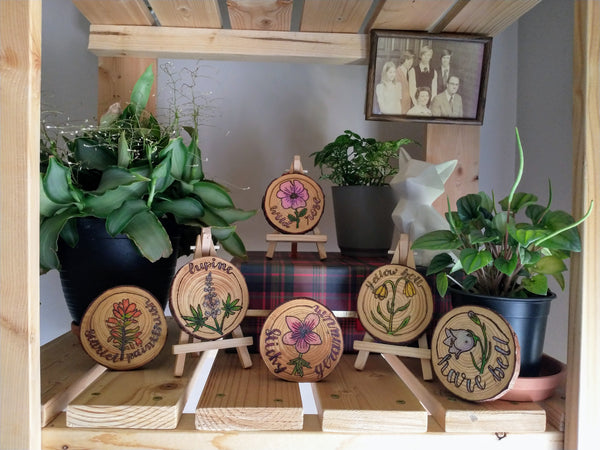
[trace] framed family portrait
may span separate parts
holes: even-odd
[[[492,41],[492,37],[458,34],[436,34],[383,30],[372,30],[370,36],[370,46],[367,91],[365,110],[366,119],[371,120],[458,123],[480,125],[483,121]]]

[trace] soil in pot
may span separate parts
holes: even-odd
[[[179,237],[176,232],[177,228],[174,224],[165,224],[170,235],[174,250],[170,257],[161,259],[153,264],[141,255],[126,235],[111,236],[106,232],[104,219],[80,218],[77,224],[79,235],[79,242],[73,249],[60,239],[58,253],[61,264],[60,275],[61,284],[67,305],[74,323],[78,325],[89,304],[104,291],[119,285],[131,285],[140,287],[150,292],[159,302],[164,309],[167,303],[169,290],[175,271],[177,259],[177,248]]]
[[[391,186],[332,186],[332,192],[337,240],[341,253],[347,256],[360,257],[383,257],[387,256],[392,243],[394,227],[391,215],[395,205],[395,201]]]
[[[557,296],[552,293],[548,296],[522,299],[487,296],[469,293],[456,289],[449,288],[452,298],[453,307],[468,305],[476,305],[488,308],[503,316],[509,323],[517,336],[521,354],[520,377],[538,377],[542,357],[547,320],[550,309],[551,301]]]

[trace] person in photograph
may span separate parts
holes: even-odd
[[[433,116],[448,117],[463,117],[463,108],[462,97],[457,92],[459,88],[460,82],[459,78],[453,74],[448,81],[446,90],[440,94],[434,97],[431,103],[431,111]]]
[[[375,93],[381,114],[402,114],[402,89],[400,84],[396,82],[396,66],[392,61],[388,61],[383,66],[381,76],[381,82],[376,85]]]
[[[396,73],[396,81],[400,84],[402,91],[402,109],[403,113],[407,112],[411,108],[412,104],[409,88],[408,79],[408,71],[412,68],[416,54],[412,50],[407,50],[402,53]]]
[[[419,116],[432,116],[432,112],[427,106],[429,102],[430,98],[430,89],[427,87],[421,87],[417,88],[416,97],[417,104],[407,111],[406,115]]]
[[[453,73],[451,67],[452,50],[445,49],[441,51],[440,60],[440,66],[438,70],[438,75],[437,92],[443,92],[446,88],[448,80]]]
[[[430,46],[424,45],[419,52],[419,63],[410,69],[408,73],[409,85],[409,89],[412,99],[413,105],[417,105],[416,95],[418,87],[428,87],[432,99],[437,93],[437,81],[438,77],[435,68],[431,66],[431,60],[433,56],[433,50]]]

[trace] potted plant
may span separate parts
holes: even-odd
[[[64,138],[64,144],[44,133],[41,145],[40,174],[40,272],[58,268],[67,302],[76,301],[69,308],[74,321],[78,322],[89,303],[103,291],[117,284],[132,284],[147,287],[165,306],[177,256],[191,252],[190,247],[202,227],[211,226],[213,235],[229,253],[238,256],[246,255],[244,246],[232,223],[251,217],[256,212],[237,209],[225,188],[204,176],[196,127],[186,129],[190,136],[190,142],[186,144],[179,133],[177,120],[168,126],[162,126],[154,116],[145,109],[154,79],[152,68],[148,67],[134,86],[129,104],[122,110],[114,104],[96,126],[82,129],[71,139]]]
[[[580,237],[576,227],[590,215],[591,207],[584,217],[577,221],[567,212],[551,209],[552,191],[549,183],[549,199],[546,205],[538,204],[538,198],[532,193],[516,192],[523,173],[523,149],[517,129],[517,141],[519,153],[519,167],[516,179],[508,196],[498,202],[498,209],[493,198],[482,192],[463,196],[457,200],[457,210],[445,214],[450,230],[436,230],[417,238],[412,245],[413,249],[444,251],[434,256],[427,270],[427,275],[435,275],[437,291],[443,296],[447,290],[451,293],[453,306],[476,304],[496,311],[507,319],[517,335],[521,350],[521,376],[537,376],[542,354],[547,315],[550,309],[550,301],[556,296],[548,289],[548,276],[552,276],[563,290],[565,285],[563,273],[568,269],[565,263],[571,252],[581,251]]]
[[[310,155],[314,160],[314,165],[320,169],[322,179],[328,179],[333,183],[332,192],[337,240],[342,254],[353,256],[386,256],[391,245],[394,227],[391,214],[395,206],[395,200],[389,182],[390,178],[398,172],[398,168],[392,165],[392,160],[398,159],[400,146],[416,142],[407,138],[390,141],[378,141],[373,138],[365,138],[347,129],[332,142],[327,144],[323,149]]]

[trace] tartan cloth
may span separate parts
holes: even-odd
[[[390,264],[391,258],[381,257],[350,257],[337,253],[327,252],[327,260],[320,260],[317,252],[298,252],[296,257],[292,258],[288,252],[275,252],[272,259],[266,259],[266,252],[249,251],[246,259],[235,258],[231,261],[242,273],[248,286],[249,296],[249,309],[272,310],[286,301],[298,297],[309,297],[321,303],[333,311],[356,311],[357,297],[363,282],[375,269],[383,265]],[[337,318],[344,335],[344,353],[353,353],[353,341],[362,339],[365,332],[358,318]],[[241,325],[244,335],[253,337],[254,345],[249,349],[257,353],[259,336],[266,317],[246,317]],[[428,334],[430,335],[439,317],[451,309],[449,297],[440,298],[435,289],[435,280],[427,278],[434,296],[434,315]],[[418,268],[423,275],[425,269]]]
[[[286,301],[298,297],[310,297],[334,311],[356,311],[358,293],[365,278],[378,267],[390,263],[388,258],[347,257],[338,253],[327,252],[327,260],[321,261],[317,252],[298,252],[295,258],[290,257],[288,252],[275,252],[272,259],[267,259],[264,252],[249,252],[246,261],[235,257],[231,262],[238,267],[244,276],[249,292],[249,309],[272,310]],[[352,352],[354,339],[362,339],[364,331],[357,318],[338,318],[344,337],[344,352]],[[242,323],[242,330],[246,336],[253,336],[255,345],[250,350],[257,351],[260,332],[265,320],[263,317],[246,317]]]

